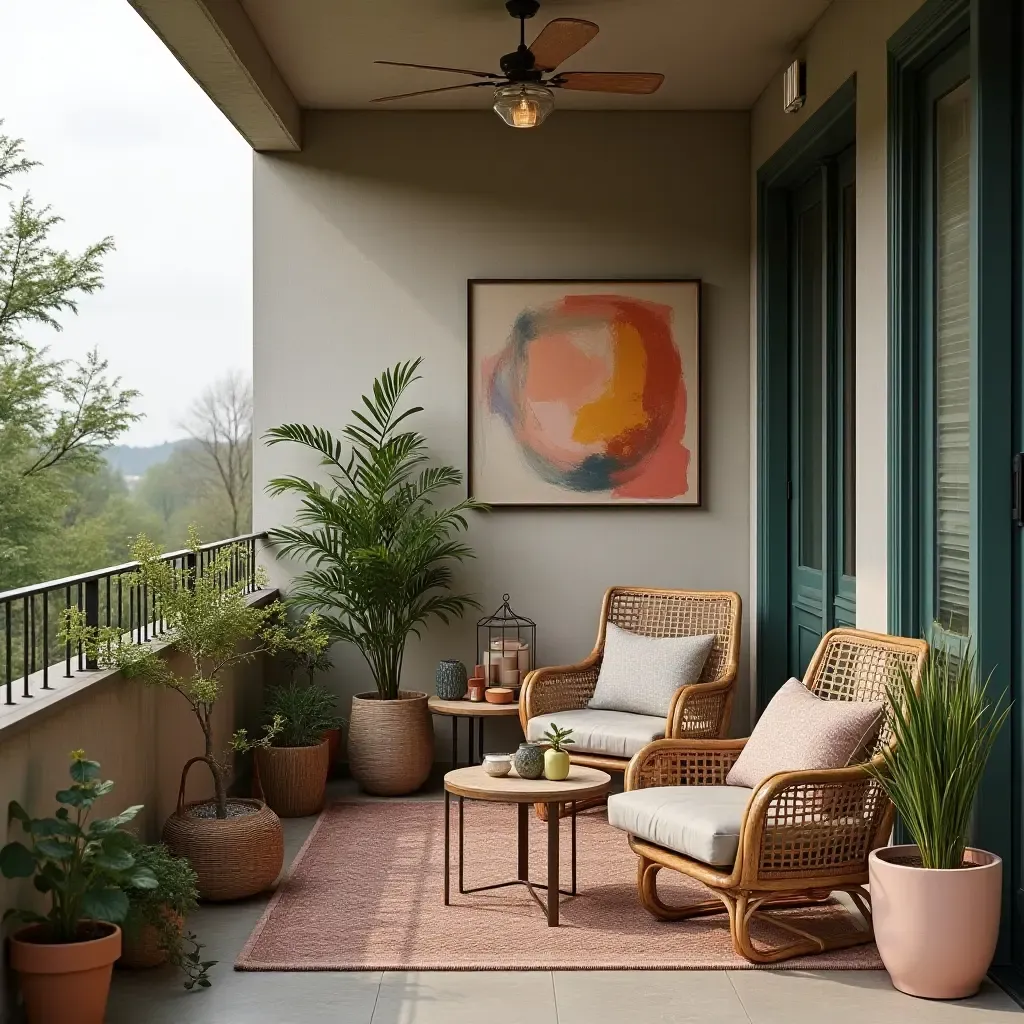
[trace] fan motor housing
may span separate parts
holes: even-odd
[[[542,72],[534,68],[534,58],[532,53],[527,47],[523,46],[512,52],[502,56],[500,60],[501,70],[511,82],[538,81],[542,80]]]

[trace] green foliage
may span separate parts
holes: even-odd
[[[272,745],[280,747],[295,747],[314,746],[322,742],[325,731],[339,727],[341,720],[336,712],[337,697],[319,683],[301,683],[292,682],[271,689],[266,701],[265,712],[273,721],[281,721],[284,725],[273,738]]]
[[[99,780],[100,764],[90,760],[79,750],[71,752],[70,786],[55,795],[60,806],[52,817],[33,820],[15,800],[9,804],[8,825],[18,820],[28,837],[28,845],[16,840],[0,848],[0,871],[7,879],[32,877],[36,889],[50,897],[50,912],[45,915],[23,910],[9,909],[3,918],[46,925],[54,942],[78,942],[83,924],[91,920],[121,923],[129,911],[128,888],[142,890],[155,888],[158,882],[152,870],[136,861],[134,836],[121,827],[134,818],[142,806],[131,807],[111,818],[88,821],[94,802],[113,788],[113,782]]]
[[[954,654],[943,648],[932,648],[921,675],[919,694],[905,669],[888,691],[889,719],[895,746],[882,749],[882,767],[870,769],[886,790],[921,855],[923,867],[939,869],[960,868],[969,836],[972,809],[990,751],[1010,710],[1002,706],[1005,693],[993,706],[986,695],[991,676],[979,686],[975,659],[968,642],[965,649]]]
[[[76,474],[95,472],[100,465],[100,452],[139,418],[130,409],[137,392],[122,388],[118,379],[109,379],[107,363],[94,351],[78,361],[54,360],[25,334],[26,330],[62,329],[61,317],[78,312],[79,299],[102,288],[102,262],[114,246],[108,237],[76,254],[52,247],[49,238],[61,219],[25,194],[11,202],[7,224],[0,224],[0,494],[0,589],[46,578],[54,543],[61,531],[61,512],[71,497],[70,480]],[[29,172],[35,164],[24,156],[21,141],[0,134],[0,190],[11,190],[13,177]]]
[[[178,675],[155,647],[136,644],[117,627],[89,627],[79,609],[71,608],[64,614],[60,639],[82,649],[102,667],[119,669],[126,677],[171,689],[187,700],[202,729],[206,745],[205,758],[214,778],[218,818],[227,817],[226,766],[219,761],[213,748],[212,714],[220,692],[220,680],[230,668],[254,660],[259,654],[273,654],[293,648],[300,642],[311,642],[307,634],[296,640],[282,621],[282,607],[278,601],[262,607],[254,606],[245,594],[249,552],[238,546],[225,547],[212,556],[204,555],[201,569],[191,569],[162,560],[159,547],[145,537],[138,537],[131,551],[140,568],[124,580],[126,585],[146,588],[151,600],[158,602],[167,626],[166,641],[172,649],[186,656],[190,671]],[[200,539],[195,531],[190,532],[189,547],[199,564]],[[229,586],[223,582],[237,566],[236,583]],[[263,574],[254,567],[258,583]],[[315,642],[327,642],[318,633]]]
[[[556,751],[564,751],[567,746],[576,743],[571,737],[574,729],[562,729],[555,725],[551,725],[544,735],[544,739],[548,742],[550,748]]]
[[[454,536],[468,529],[466,511],[486,507],[469,499],[445,508],[433,504],[437,493],[462,483],[462,473],[450,466],[429,466],[425,437],[401,426],[422,408],[398,409],[405,392],[416,379],[420,360],[395,365],[375,380],[372,391],[338,439],[323,428],[288,423],[266,432],[267,444],[295,443],[316,451],[332,482],[327,486],[295,476],[273,479],[266,488],[271,495],[294,494],[300,501],[295,526],[269,531],[280,558],[294,557],[308,566],[294,581],[289,603],[298,609],[318,611],[331,640],[353,644],[367,661],[381,698],[394,699],[398,694],[405,645],[410,634],[421,635],[422,628],[434,618],[446,623],[478,604],[469,596],[452,592],[452,564],[474,556],[472,550]]]
[[[147,924],[157,932],[159,947],[166,951],[170,962],[181,969],[187,975],[183,986],[188,989],[211,987],[208,972],[218,961],[201,961],[200,952],[203,947],[192,932],[183,933],[176,918],[186,918],[195,911],[198,905],[197,875],[186,859],[174,856],[164,844],[139,845],[134,852],[136,866],[148,869],[157,881],[155,887],[126,889],[130,908],[123,924],[126,931],[137,931]]]

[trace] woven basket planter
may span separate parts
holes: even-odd
[[[425,693],[401,690],[397,700],[383,700],[375,693],[364,693],[353,696],[348,739],[348,753],[351,773],[363,790],[373,795],[396,796],[416,791],[428,778],[433,764],[434,752],[433,727]]]
[[[134,927],[130,925],[123,930],[121,955],[115,966],[132,970],[154,968],[167,962],[168,952],[160,946],[160,937],[158,931],[151,923],[139,922]],[[184,921],[180,915],[165,908],[164,915],[173,923],[179,934],[183,931]]]
[[[177,809],[164,823],[162,839],[173,853],[188,860],[198,876],[197,888],[202,899],[213,901],[228,901],[252,896],[271,887],[282,870],[284,857],[283,831],[280,819],[262,800],[231,798],[231,802],[251,806],[252,813],[225,819],[198,817],[191,812],[194,808],[211,804],[208,799],[185,804],[184,793],[187,772],[196,761],[206,761],[202,756],[187,761],[182,773]]]
[[[257,748],[255,752],[256,766],[267,805],[280,817],[300,817],[319,813],[323,807],[330,760],[330,743],[326,739],[317,746]]]

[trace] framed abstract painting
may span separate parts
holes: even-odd
[[[495,507],[701,505],[701,383],[700,379],[701,289],[699,280],[606,281],[471,280],[469,284],[469,369],[470,495]]]

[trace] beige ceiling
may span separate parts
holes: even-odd
[[[667,79],[659,92],[649,97],[614,97],[577,93],[559,93],[558,107],[588,109],[748,109],[832,0],[544,0],[539,16],[527,23],[527,42],[553,17],[579,17],[597,22],[602,30],[595,40],[563,65],[563,70],[622,71],[661,71]],[[240,0],[286,85],[301,106],[315,108],[364,108],[374,96],[456,84],[462,79],[451,74],[373,65],[375,58],[446,65],[496,72],[500,56],[516,47],[518,25],[505,11],[502,0]],[[480,88],[403,101],[389,106],[410,109],[444,109],[485,107],[491,90]]]

